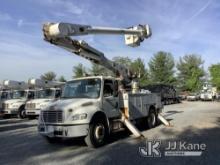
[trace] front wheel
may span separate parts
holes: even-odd
[[[101,146],[105,144],[108,133],[106,122],[103,120],[97,119],[93,121],[92,122],[89,127],[89,131],[87,136],[85,138],[85,143],[90,147],[96,148]]]
[[[18,116],[19,118],[24,119],[26,116],[25,110],[26,109],[23,108],[19,109]]]

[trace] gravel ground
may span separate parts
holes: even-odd
[[[38,121],[34,120],[28,121],[29,120],[11,119],[0,119],[0,165],[11,164],[52,164],[50,165],[59,164],[67,165],[80,164],[150,164],[199,164],[220,164],[220,102],[184,102],[180,104],[165,106],[163,115],[171,122],[172,127],[165,127],[164,125],[160,125],[153,129],[141,131],[147,139],[160,139],[162,143],[160,147],[161,157],[142,157],[139,152],[139,147],[146,147],[146,140],[136,139],[124,132],[120,132],[113,135],[107,145],[97,149],[88,148],[82,140],[78,139],[63,141],[56,144],[48,144],[42,137],[38,135],[36,126]],[[206,144],[206,149],[201,156],[176,157],[172,156],[164,156],[165,147],[167,147],[168,141],[180,141],[190,143],[202,143]]]

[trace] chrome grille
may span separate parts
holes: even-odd
[[[10,104],[2,103],[2,108],[4,109],[8,109],[9,105]]]
[[[63,123],[63,112],[60,110],[49,110],[47,111],[41,111],[41,116],[45,123]]]
[[[35,109],[36,105],[35,103],[27,103],[26,105],[26,109]]]

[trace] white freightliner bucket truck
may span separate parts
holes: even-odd
[[[2,105],[3,107],[3,112],[4,116],[18,115],[18,117],[23,118],[25,118],[25,105],[27,101],[34,98],[35,94],[35,90],[31,89],[28,88],[28,84],[24,82],[15,81],[11,80],[5,80],[3,83],[4,86],[8,88],[13,89],[11,95],[10,99],[4,101]]]
[[[51,104],[42,110],[39,117],[38,130],[40,134],[46,138],[49,142],[53,142],[58,138],[66,138],[83,137],[87,145],[93,147],[98,147],[104,144],[107,138],[112,132],[120,130],[126,126],[135,136],[141,136],[141,134],[132,123],[142,123],[149,126],[151,128],[155,126],[158,118],[160,119],[160,113],[163,107],[161,99],[157,94],[146,92],[139,92],[138,84],[130,71],[123,66],[109,60],[105,57],[103,53],[90,46],[85,41],[78,41],[69,37],[90,34],[125,34],[125,43],[131,47],[139,46],[144,39],[151,36],[151,32],[148,25],[139,25],[128,29],[92,27],[88,25],[81,25],[65,23],[47,23],[43,28],[45,40],[55,45],[65,49],[97,64],[99,64],[111,70],[116,74],[117,78],[102,76],[92,76],[75,79],[66,83],[62,95],[61,99]]]
[[[26,102],[25,110],[26,114],[26,116],[30,119],[36,118],[40,114],[40,110],[41,110],[47,106],[51,103],[59,99],[61,95],[61,89],[64,84],[64,83],[53,81],[49,81],[38,79],[30,79],[28,82],[28,84],[35,87],[35,88],[37,87],[35,98],[31,100]]]

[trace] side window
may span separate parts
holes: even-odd
[[[28,99],[33,99],[34,97],[34,92],[33,91],[29,91],[28,94]]]
[[[103,96],[106,97],[113,96],[114,91],[113,88],[113,84],[112,80],[105,80],[104,83],[104,87]]]
[[[119,85],[117,80],[115,80],[114,83],[114,97],[117,97],[118,95],[118,89],[119,91],[118,86]]]
[[[60,90],[56,90],[55,94],[55,98],[59,98],[61,94],[61,91]]]

